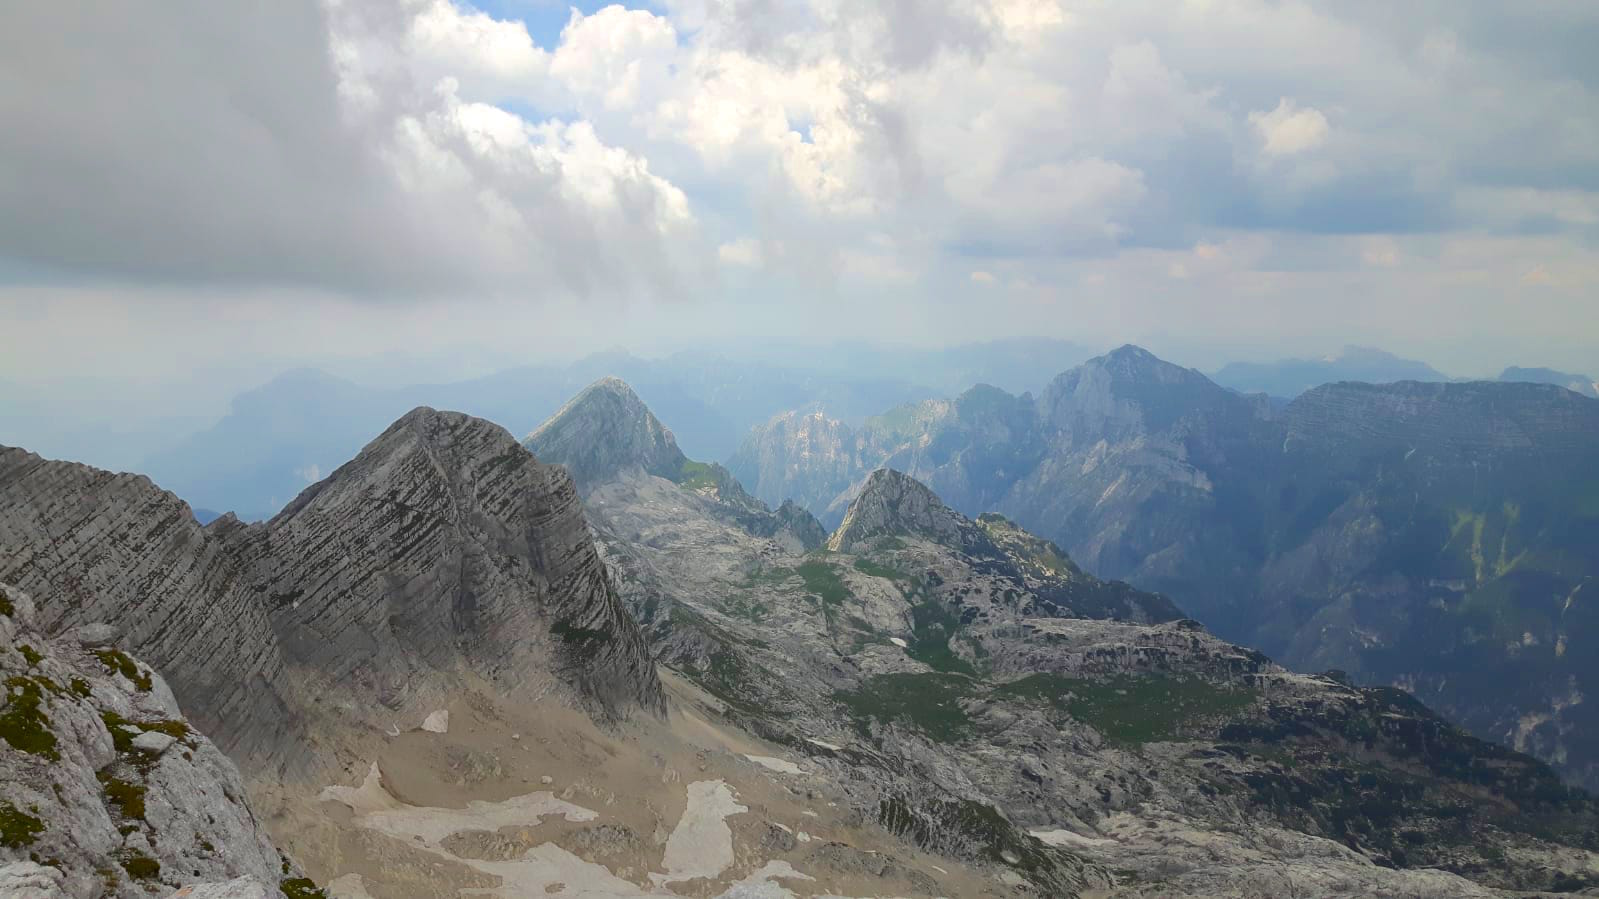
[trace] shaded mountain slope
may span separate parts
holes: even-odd
[[[659,685],[636,625],[621,607],[590,540],[576,491],[567,475],[538,461],[498,426],[458,414],[419,408],[398,421],[346,465],[304,493],[271,522],[247,526],[228,515],[202,530],[179,500],[142,479],[41,460],[17,449],[0,452],[0,578],[51,598],[40,617],[50,631],[107,620],[126,628],[125,645],[161,670],[202,724],[234,756],[267,764],[299,764],[314,755],[305,738],[312,732],[379,732],[393,716],[426,707],[470,674],[503,691],[562,694],[603,719],[663,708]],[[329,692],[354,700],[335,708],[320,703]]]

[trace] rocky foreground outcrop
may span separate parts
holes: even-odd
[[[266,895],[278,892],[281,881],[309,888],[277,852],[247,803],[237,767],[185,718],[161,674],[117,648],[106,628],[72,628],[54,638],[41,633],[33,601],[23,592],[0,584],[0,677],[6,690],[0,701],[0,895],[11,897],[143,897],[193,885],[195,895],[215,893],[225,882]]]
[[[563,696],[603,720],[665,709],[662,693],[641,634],[622,606],[593,546],[574,485],[560,469],[543,465],[501,428],[477,418],[423,408],[404,416],[347,463],[264,524],[245,525],[228,515],[201,529],[182,502],[143,478],[41,459],[20,449],[0,448],[0,578],[44,598],[40,625],[49,633],[110,621],[121,633],[124,646],[163,672],[197,720],[233,757],[250,766],[302,764],[313,752],[308,738],[355,730],[373,733],[430,710],[472,676],[505,693]]]

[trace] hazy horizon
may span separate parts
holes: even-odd
[[[180,1],[149,9],[42,4],[10,13],[0,64],[0,382],[17,394],[8,405],[98,428],[183,427],[222,415],[232,397],[303,366],[367,384],[446,382],[606,351],[758,353],[773,342],[931,346],[1042,336],[1102,351],[1128,342],[1209,373],[1229,362],[1326,357],[1346,345],[1374,346],[1458,377],[1490,377],[1512,364],[1599,374],[1599,32],[1599,7],[1574,0],[1512,8],[1494,4],[1281,3],[1253,0],[1099,4],[1048,0],[948,0],[918,5],[792,0],[656,0],[633,7],[520,0],[292,0],[256,10]]]

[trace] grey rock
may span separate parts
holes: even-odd
[[[276,888],[251,878],[242,877],[227,882],[194,884],[180,888],[171,899],[268,899],[276,894]]]
[[[687,460],[673,437],[631,389],[621,380],[610,376],[590,385],[526,438],[523,443],[541,459],[559,461],[583,489],[613,477],[623,469],[636,466],[650,474],[674,480],[678,479]]]
[[[18,861],[0,864],[0,895],[12,899],[66,899],[70,895],[63,890],[65,875],[55,867],[41,865],[31,861]]]
[[[177,741],[175,737],[164,733],[153,731],[145,731],[132,738],[131,745],[136,749],[157,756],[161,755]]]
[[[334,474],[310,488],[269,522],[247,525],[226,517],[201,529],[181,501],[142,478],[44,460],[18,449],[0,449],[0,577],[53,598],[39,616],[47,633],[115,619],[123,645],[164,672],[199,725],[250,766],[301,765],[317,700],[342,695],[354,711],[337,726],[383,729],[397,711],[426,715],[466,670],[505,690],[556,691],[608,721],[636,711],[663,712],[664,700],[642,635],[622,605],[593,545],[573,483],[559,468],[541,464],[501,428],[475,418],[423,408],[404,416]],[[163,687],[133,691],[164,704]]]
[[[196,880],[222,881],[243,877],[276,884],[285,864],[247,803],[239,769],[182,716],[168,717],[159,706],[119,688],[110,667],[136,666],[156,682],[160,677],[129,656],[102,658],[72,639],[54,639],[38,630],[33,601],[20,591],[0,585],[0,594],[14,610],[0,619],[0,678],[11,686],[0,707],[9,721],[0,755],[0,809],[10,820],[31,821],[14,845],[0,846],[0,896],[136,897]],[[43,871],[23,859],[50,860]],[[114,738],[110,726],[124,733]]]
[[[109,646],[115,642],[119,634],[119,630],[113,625],[101,622],[84,625],[76,629],[75,635],[80,645],[87,647]]]

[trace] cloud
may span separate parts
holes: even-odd
[[[0,326],[23,327],[34,297],[80,297],[95,313],[165,295],[194,305],[235,304],[257,323],[275,319],[268,297],[371,305],[429,321],[395,335],[490,332],[519,347],[532,338],[504,333],[507,315],[543,336],[541,316],[578,322],[593,299],[609,311],[577,334],[726,320],[684,308],[736,310],[728,330],[819,329],[819,304],[963,337],[978,328],[1039,329],[1068,319],[1031,319],[1044,305],[967,315],[979,284],[1030,285],[1059,305],[1081,286],[1108,310],[1087,321],[1117,342],[1147,324],[1181,320],[1159,303],[1213,309],[1197,326],[1293,328],[1294,315],[1317,316],[1308,273],[1324,273],[1422,320],[1439,317],[1426,278],[1513,290],[1540,265],[1550,274],[1549,304],[1593,284],[1599,217],[1599,74],[1588,46],[1599,29],[1599,6],[1550,0],[1528,14],[1503,5],[1420,0],[1413,4],[1018,0],[674,0],[571,12],[559,34],[456,0],[292,0],[256,6],[175,0],[146,8],[62,0],[9,15],[0,50]],[[374,318],[353,314],[319,346],[368,345]],[[1599,337],[1599,313],[1580,310],[1558,318],[1565,338]],[[1507,314],[1477,300],[1460,327],[1497,334]],[[1293,289],[1256,309],[1238,299]],[[1452,254],[1465,241],[1491,264]],[[980,291],[990,306],[1019,291]]]
[[[710,252],[699,244],[687,196],[625,148],[607,145],[586,122],[524,118],[499,106],[462,99],[462,95],[539,94],[546,58],[521,29],[437,0],[424,5],[293,0],[262,6],[215,5],[183,0],[144,10],[122,5],[104,9],[70,1],[33,7],[9,18],[7,51],[0,55],[0,109],[9,135],[0,142],[0,172],[0,254],[55,275],[170,283],[298,285],[368,294],[481,294],[537,287],[592,295],[667,291],[694,278]]]
[[[975,284],[989,285],[997,282],[997,278],[993,273],[982,270],[973,270],[969,276],[969,280]]]
[[[758,242],[750,238],[741,238],[722,244],[718,249],[718,257],[724,264],[748,267],[760,265],[762,258],[762,251]]]
[[[1313,108],[1297,109],[1294,101],[1283,97],[1271,112],[1251,112],[1248,119],[1262,140],[1264,153],[1274,156],[1291,156],[1312,150],[1325,143],[1330,129],[1326,118],[1320,111]]]

